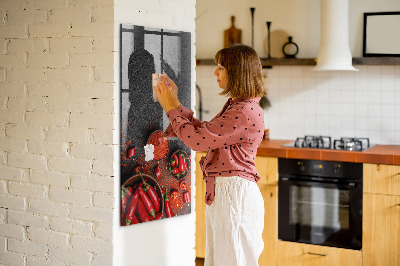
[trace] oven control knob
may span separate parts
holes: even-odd
[[[338,164],[334,166],[333,172],[334,174],[338,174],[341,168],[341,166],[342,165]]]

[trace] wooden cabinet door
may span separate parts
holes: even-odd
[[[264,185],[277,185],[278,183],[278,158],[260,156],[256,156],[255,162],[258,174],[262,177],[260,179],[257,184]]]
[[[400,196],[396,196],[372,194],[364,194],[363,199],[363,266],[378,266],[382,265],[395,266],[400,266]]]
[[[372,193],[392,195],[400,195],[400,166],[393,165],[373,164],[363,164],[363,189],[364,193]]]
[[[277,266],[348,266],[362,266],[362,252],[355,250],[337,248],[306,244],[283,241],[278,241],[277,248]]]
[[[196,162],[195,179],[196,193],[195,197],[196,201],[196,230],[195,241],[196,257],[205,258],[206,233],[205,216],[205,211],[206,205],[204,200],[205,190],[206,190],[205,183],[203,180],[203,174],[201,170],[199,165],[199,161],[201,157],[206,155],[206,153],[196,152],[195,160]]]
[[[259,266],[267,266],[276,265],[276,260],[275,256],[276,254],[277,232],[277,220],[278,188],[277,186],[273,186],[259,185],[260,190],[262,194],[264,201],[264,208],[265,212],[264,217],[264,228],[263,233],[264,249],[259,259]]]

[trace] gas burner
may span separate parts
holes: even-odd
[[[332,148],[340,150],[357,151],[362,151],[366,149],[370,148],[370,143],[368,138],[342,138],[339,140],[334,140],[334,144]]]
[[[331,137],[325,136],[315,136],[307,135],[303,138],[297,138],[294,144],[295,147],[310,148],[315,148],[330,149],[331,147]]]

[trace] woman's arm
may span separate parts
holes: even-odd
[[[243,137],[245,132],[248,128],[246,127],[248,119],[247,115],[245,113],[235,109],[226,110],[222,115],[209,122],[204,122],[196,127],[187,119],[179,114],[179,113],[176,109],[172,109],[167,112],[167,116],[170,120],[173,131],[184,143],[188,147],[196,151],[206,151],[204,150],[219,148],[246,141]]]

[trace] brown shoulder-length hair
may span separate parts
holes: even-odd
[[[261,97],[267,94],[264,85],[261,62],[255,50],[248,46],[244,45],[234,45],[227,48],[223,48],[217,52],[214,59],[216,63],[222,65],[227,70],[228,78],[228,83],[227,88],[222,91],[219,95],[226,95],[233,98],[244,98]]]

